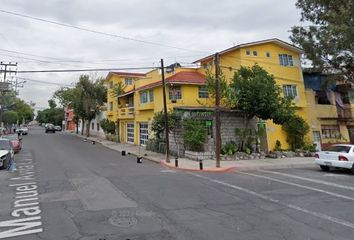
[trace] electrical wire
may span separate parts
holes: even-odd
[[[61,69],[43,70],[23,70],[17,71],[18,75],[20,73],[50,73],[55,72],[59,73],[68,72],[82,72],[97,71],[95,72],[104,71],[117,71],[136,70],[142,70],[153,69],[157,69],[157,67],[131,67],[129,68],[104,68],[86,69]]]
[[[16,77],[19,79],[32,82],[37,83],[43,84],[54,85],[66,87],[72,87],[72,85],[68,84],[61,83],[51,82],[41,80],[37,80],[30,78]]]
[[[140,43],[152,45],[162,47],[174,49],[186,51],[201,52],[207,52],[209,51],[191,49],[173,46],[172,45],[168,45],[156,42],[148,41],[130,37],[125,36],[121,35],[104,32],[99,31],[90,29],[85,27],[77,26],[59,22],[54,21],[36,17],[31,16],[6,10],[0,9],[0,12],[15,16],[34,20],[51,24],[65,27],[83,31],[92,33],[111,37],[118,38],[125,40],[138,42]]]

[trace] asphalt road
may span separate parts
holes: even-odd
[[[211,174],[192,172],[178,172],[169,170],[147,160],[138,165],[134,156],[121,157],[119,153],[105,148],[99,144],[93,145],[79,138],[61,133],[45,134],[43,130],[32,130],[28,136],[24,136],[24,150],[16,156],[17,168],[15,172],[0,171],[0,238],[28,240],[37,239],[128,240],[189,239],[187,240],[248,239],[274,240],[281,239],[291,240],[318,239],[325,240],[329,239],[344,240],[354,239],[354,175],[344,171],[322,172],[316,167],[304,169],[291,169],[267,171],[238,172],[223,174]]]

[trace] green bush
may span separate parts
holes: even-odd
[[[111,121],[107,119],[103,119],[100,123],[101,127],[105,133],[114,134],[115,134],[116,126],[115,122]]]
[[[184,121],[184,143],[187,149],[193,151],[203,151],[203,144],[205,143],[207,135],[207,130],[205,125],[203,121],[192,119],[187,119],[185,120]]]
[[[165,112],[161,111],[156,113],[155,114],[153,118],[151,126],[151,130],[154,132],[156,139],[162,139],[164,138],[163,134],[165,130],[165,122],[164,113]],[[170,111],[172,112],[168,112],[168,120],[169,128],[170,132],[173,131],[176,125],[179,118],[178,114],[174,111]]]
[[[296,115],[295,115],[289,119],[283,126],[283,127],[287,134],[287,141],[291,147],[294,152],[297,149],[301,149],[304,147],[305,143],[304,139],[306,134],[309,132],[310,128],[306,121],[301,117]]]
[[[231,142],[227,142],[223,147],[222,150],[222,154],[227,155],[234,155],[232,154],[236,153],[237,149],[236,143],[233,141],[229,141]]]

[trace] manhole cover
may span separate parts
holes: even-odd
[[[136,225],[138,221],[136,217],[132,215],[134,215],[134,214],[128,210],[124,210],[120,211],[116,211],[112,212],[112,216],[109,219],[110,224],[114,225],[114,226],[126,228]]]

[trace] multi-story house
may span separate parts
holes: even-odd
[[[286,42],[276,39],[270,39],[261,41],[242,44],[229,48],[220,52],[220,63],[221,69],[227,81],[230,81],[234,74],[235,70],[243,66],[252,66],[256,63],[263,68],[269,73],[273,75],[277,83],[283,90],[284,96],[293,97],[296,108],[296,113],[308,121],[307,105],[302,70],[300,60],[302,50]],[[265,148],[269,150],[273,150],[278,139],[281,143],[283,148],[289,148],[286,139],[286,134],[280,125],[274,124],[272,120],[265,121],[259,120],[259,124],[266,124],[266,141],[267,145]],[[202,72],[208,70],[214,71],[213,55],[197,60],[196,63],[200,63]],[[312,136],[308,135],[308,141],[312,141]]]
[[[161,74],[160,70],[154,70],[144,74],[118,73],[109,73],[106,79],[108,90],[108,110],[107,115],[109,119],[118,123],[119,129],[120,140],[124,142],[136,144],[145,145],[149,136],[149,124],[153,118],[154,113],[158,112],[163,110],[162,87]],[[277,39],[271,39],[262,41],[238,45],[222,51],[219,53],[222,72],[229,82],[233,76],[234,72],[242,66],[252,66],[257,63],[275,77],[277,83],[282,87],[285,96],[289,96],[294,97],[294,102],[297,108],[297,113],[307,121],[307,105],[302,70],[300,64],[300,57],[302,50],[290,44]],[[205,75],[207,70],[214,71],[214,66],[213,55],[211,55],[195,61],[200,66],[195,68],[185,68],[175,65],[173,69],[167,68],[166,75],[168,108],[171,109],[178,107],[199,107],[212,106],[214,101],[209,95],[206,85]],[[271,121],[263,121],[259,120],[259,124],[265,124],[267,132],[266,135],[266,150],[273,150],[277,139],[281,142],[283,147],[287,148],[286,135],[281,126],[275,124]],[[112,98],[110,90],[120,81],[127,85],[124,93],[116,98]],[[133,80],[126,82],[127,77]],[[309,137],[312,142],[312,136]]]
[[[350,85],[340,81],[334,81],[329,79],[329,75],[318,73],[305,72],[304,77],[309,113],[309,123],[314,141],[320,151],[320,147],[324,148],[333,143],[345,143],[354,142],[354,116],[353,112],[354,102],[354,91]]]

